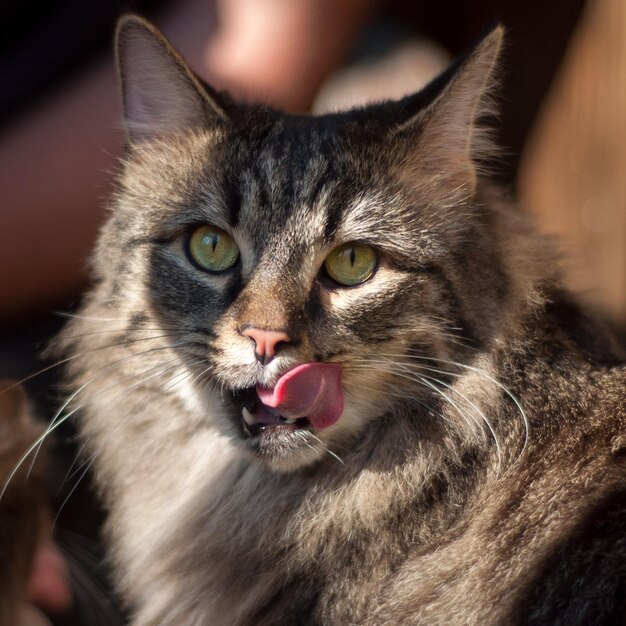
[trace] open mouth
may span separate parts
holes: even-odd
[[[287,433],[302,429],[311,429],[312,425],[308,417],[291,417],[283,415],[277,409],[264,405],[259,398],[255,386],[246,389],[235,391],[233,397],[236,406],[240,414],[240,424],[243,434],[248,437],[257,437],[263,434],[267,435],[273,433]]]
[[[278,379],[273,387],[259,386],[233,391],[233,399],[241,417],[241,425],[243,434],[249,437],[258,437],[264,434],[283,432],[287,433],[303,429],[318,430],[326,428],[338,421],[343,411],[344,404],[341,366],[334,363],[325,363],[313,362],[300,365],[286,372]]]

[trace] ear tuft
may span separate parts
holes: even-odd
[[[454,188],[465,197],[472,194],[476,184],[476,163],[493,156],[496,151],[489,139],[488,132],[480,124],[481,119],[494,113],[491,100],[495,85],[495,75],[505,29],[499,25],[486,36],[468,56],[458,62],[437,80],[444,79],[444,85],[430,104],[411,119],[401,124],[395,132],[404,135],[417,134],[411,160],[413,169],[417,169],[422,176],[431,176],[445,183],[450,189]]]
[[[183,132],[189,129],[215,124],[227,117],[214,93],[210,93],[196,77],[181,57],[165,38],[152,24],[135,15],[126,15],[119,19],[116,32],[116,54],[118,71],[122,88],[125,126],[128,138],[137,141]]]

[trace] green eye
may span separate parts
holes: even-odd
[[[366,245],[358,243],[347,243],[333,250],[327,257],[324,262],[324,267],[330,278],[341,285],[348,286],[353,286],[364,282],[372,276],[376,268],[377,262],[377,256],[374,250],[370,247]]]
[[[212,272],[222,272],[234,266],[239,256],[239,250],[233,238],[226,232],[214,226],[208,225],[203,225],[196,228],[190,235],[187,242],[187,250],[191,261],[201,269]]]

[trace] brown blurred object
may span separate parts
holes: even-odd
[[[562,67],[525,150],[519,178],[520,195],[525,206],[535,214],[543,232],[560,234],[566,259],[568,284],[624,331],[626,327],[626,2],[622,0],[589,0],[583,17],[572,39]]]
[[[47,445],[41,445],[34,459],[25,457],[45,429],[31,416],[31,410],[24,388],[13,380],[0,379],[0,625],[29,626],[51,624],[35,606],[57,613],[65,611],[72,603],[66,562],[51,538],[52,521],[46,484],[47,468]]]
[[[33,480],[26,481],[31,462],[22,464],[14,476],[10,476],[26,450],[43,430],[31,418],[24,389],[13,381],[2,379],[0,383],[0,491],[2,495],[0,502],[0,625],[16,624],[19,607],[25,601],[26,587],[29,578],[46,512],[46,493],[42,476],[45,460],[43,454],[33,466]]]

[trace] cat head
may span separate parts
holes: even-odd
[[[423,366],[438,365],[433,359],[459,360],[463,352],[488,340],[506,287],[481,200],[477,168],[491,149],[479,121],[486,112],[503,30],[496,28],[476,48],[420,92],[397,101],[317,117],[289,115],[261,106],[238,104],[201,82],[155,28],[132,15],[121,20],[117,33],[117,57],[123,95],[127,150],[119,191],[111,217],[102,234],[95,259],[101,306],[115,307],[129,318],[129,332],[155,323],[173,333],[172,349],[189,375],[176,389],[193,409],[229,435],[248,452],[277,468],[292,469],[311,463],[337,446],[350,446],[376,422],[429,403],[434,391],[425,370],[421,384],[410,360],[418,356]]]

